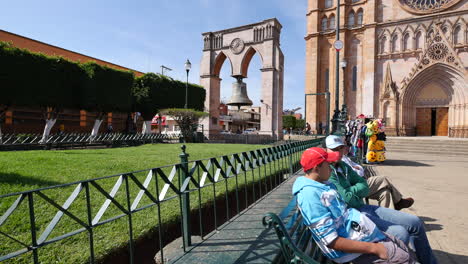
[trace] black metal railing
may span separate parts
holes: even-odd
[[[149,252],[140,251],[135,244],[144,237],[152,237],[151,241],[159,250],[160,262],[165,262],[163,247],[178,236],[182,235],[184,251],[191,245],[191,235],[198,235],[202,238],[211,231],[206,222],[211,222],[212,229],[217,229],[223,221],[228,220],[285,180],[285,175],[291,175],[300,168],[299,162],[302,150],[320,144],[321,139],[307,141],[291,142],[281,145],[235,154],[195,161],[189,161],[184,145],[180,156],[181,162],[177,164],[72,183],[0,196],[0,212],[4,212],[0,219],[0,261],[10,260],[14,263],[96,263],[98,259],[105,259],[109,252],[110,244],[117,248],[128,247],[123,256],[131,263],[139,263],[141,256]],[[60,255],[63,249],[73,249],[73,254]]]
[[[54,134],[49,136],[45,142],[40,142],[42,138],[42,134],[7,134],[2,136],[2,140],[0,142],[0,150],[11,150],[43,148],[49,148],[84,147],[101,145],[104,146],[110,146],[133,145],[149,143],[173,141],[177,142],[179,139],[179,135],[155,134],[135,134],[113,133],[104,133],[93,136],[89,133],[65,133],[63,134]]]
[[[209,140],[212,142],[218,143],[241,144],[271,144],[278,140],[275,139],[275,138],[269,135],[249,134],[219,134],[215,135],[210,135]]]

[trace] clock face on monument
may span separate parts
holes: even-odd
[[[231,42],[230,47],[231,51],[235,54],[239,54],[244,50],[245,44],[241,39],[237,38]]]
[[[436,12],[442,11],[456,4],[462,0],[397,0],[402,7],[406,10],[411,13],[420,14],[428,14]]]

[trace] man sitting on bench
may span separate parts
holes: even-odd
[[[300,162],[306,175],[297,179],[293,186],[293,193],[297,198],[297,204],[303,216],[304,224],[308,226],[312,233],[314,239],[324,254],[329,258],[338,263],[352,262],[356,264],[381,263],[402,263],[415,263],[410,251],[403,242],[380,231],[370,219],[356,209],[348,208],[332,183],[328,182],[331,171],[329,163],[337,161],[341,158],[338,153],[329,153],[325,150],[320,148],[309,148],[303,154]]]
[[[397,188],[384,176],[374,176],[366,179],[369,189],[369,193],[367,197],[378,201],[378,205],[381,206],[397,210],[410,207],[414,204],[414,199],[410,197],[404,198]],[[356,173],[347,173],[351,177],[359,175],[359,176],[364,177],[364,169],[360,165],[353,162],[347,157],[348,151],[348,146],[346,146],[341,137],[331,135],[326,138],[326,144],[327,148],[333,151],[340,151],[343,155],[339,164],[343,166],[338,166],[338,170],[346,170],[350,168]],[[345,162],[349,167],[344,165]]]
[[[419,262],[423,264],[432,264],[437,263],[427,238],[424,224],[417,216],[388,208],[372,205],[364,204],[363,199],[369,195],[369,187],[366,180],[356,175],[355,173],[348,165],[340,160],[344,152],[340,147],[337,152],[333,152],[332,148],[327,151],[334,153],[339,153],[340,157],[339,161],[332,163],[331,168],[332,170],[330,180],[336,187],[341,196],[349,207],[354,208],[364,214],[374,222],[379,229],[398,238],[406,243],[410,243],[411,248],[415,250]],[[332,141],[338,144],[345,145],[340,137],[332,135],[327,137],[326,142],[328,146],[334,147],[329,143]]]

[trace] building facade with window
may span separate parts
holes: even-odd
[[[339,88],[340,107],[344,101],[348,107],[349,118],[353,118],[360,114],[385,119],[387,124],[387,134],[406,136],[429,136],[433,135],[459,137],[468,137],[468,0],[340,0],[340,18],[337,17],[337,0],[309,0],[307,14],[305,94],[306,93],[307,122],[317,129],[320,123],[325,124],[327,111],[326,96],[313,94],[331,91],[331,115],[334,110],[336,79],[336,52],[333,46],[336,38],[335,29],[338,19],[340,24],[340,38],[345,44],[340,53]]]

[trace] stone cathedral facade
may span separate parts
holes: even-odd
[[[325,125],[327,109],[325,96],[313,94],[331,91],[331,115],[334,111],[336,72],[336,54],[333,44],[335,40],[335,29],[338,18],[340,25],[340,39],[344,41],[344,48],[340,51],[339,92],[340,106],[345,102],[348,107],[349,118],[353,118],[360,114],[377,118],[385,118],[388,135],[411,136],[437,136],[468,137],[468,0],[340,0],[340,18],[336,17],[337,9],[337,0],[309,0],[307,15],[306,56],[306,118],[312,127],[318,128],[320,122]]]

